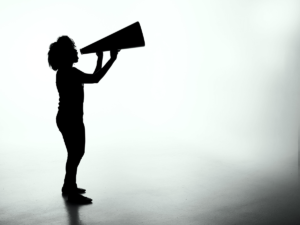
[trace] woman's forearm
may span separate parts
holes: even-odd
[[[114,58],[110,58],[109,62],[108,60],[104,67],[101,68],[94,73],[94,76],[96,76],[97,82],[98,83],[104,76],[110,68],[116,59]],[[98,65],[97,66],[98,68]]]
[[[102,57],[98,57],[97,62],[96,69],[95,67],[94,74],[99,70],[102,68],[102,62],[103,58]]]

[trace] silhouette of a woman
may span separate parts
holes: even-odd
[[[56,120],[57,126],[63,137],[67,149],[68,155],[66,165],[66,172],[64,182],[62,189],[62,193],[68,195],[68,201],[76,203],[88,203],[92,201],[92,199],[80,195],[85,192],[85,190],[77,187],[76,179],[77,169],[85,151],[85,127],[83,121],[84,84],[85,83],[97,83],[102,79],[114,62],[116,60],[119,50],[112,50],[110,53],[111,57],[109,61],[102,67],[103,52],[97,52],[98,59],[96,68],[94,74],[88,74],[84,73],[73,66],[74,63],[78,62],[78,53],[74,41],[67,36],[60,36],[55,43],[50,44],[48,55],[48,60],[49,66],[56,72],[56,84],[59,95],[59,105]]]

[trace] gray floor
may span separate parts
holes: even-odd
[[[21,224],[115,224],[150,224],[180,224],[229,225],[233,224],[254,225],[258,224],[289,225],[299,224],[299,191],[297,170],[296,166],[283,166],[280,170],[278,165],[267,169],[263,165],[263,161],[258,161],[234,163],[213,156],[189,147],[181,146],[172,149],[164,147],[159,151],[139,151],[128,146],[121,151],[111,147],[105,150],[89,147],[80,167],[78,178],[79,186],[87,189],[86,196],[93,198],[93,204],[80,206],[69,204],[60,192],[63,178],[64,162],[66,155],[63,146],[58,149],[52,149],[48,147],[37,149],[23,149],[19,147],[1,149],[1,178],[0,225]]]

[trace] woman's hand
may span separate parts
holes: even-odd
[[[118,54],[120,50],[111,50],[110,53],[111,59],[115,59],[114,60],[116,59]]]
[[[97,58],[103,58],[103,52],[102,51],[98,51],[97,53],[96,51],[96,55],[99,57]]]

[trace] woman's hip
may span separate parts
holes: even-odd
[[[78,116],[67,115],[60,113],[58,113],[56,117],[56,123],[58,128],[61,132],[68,131],[85,129],[84,125],[83,118]]]

